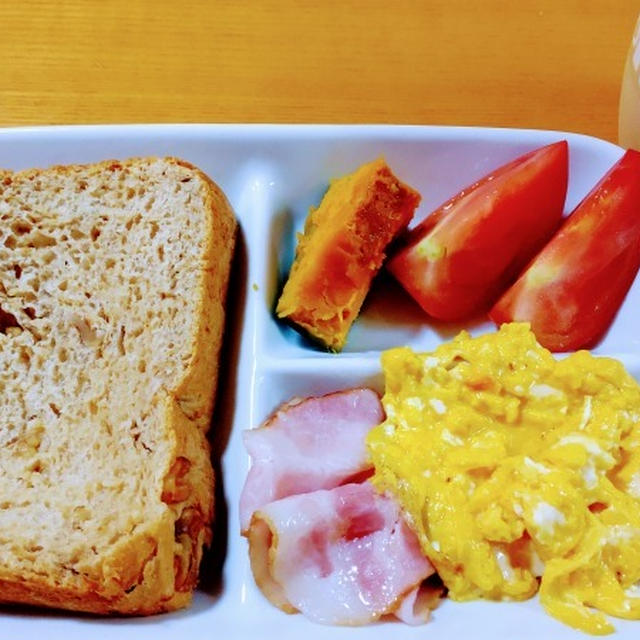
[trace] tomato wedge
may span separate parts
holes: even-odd
[[[387,264],[387,268],[429,315],[442,320],[459,320],[487,311],[497,298],[515,279],[520,272],[557,229],[562,217],[568,178],[568,147],[566,141],[561,141],[528,153],[503,166],[462,191],[433,212],[406,236],[404,244]]]
[[[629,150],[624,155],[581,202],[552,239],[510,289],[503,295],[490,312],[490,317],[498,324],[511,321],[528,321],[541,344],[552,351],[566,351],[593,346],[608,329],[633,282],[640,265],[640,152]]]

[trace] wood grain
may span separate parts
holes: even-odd
[[[265,0],[261,2],[191,0],[187,3],[161,0],[0,0],[0,125],[126,122],[369,122],[513,126],[577,131],[616,141],[619,91],[625,57],[640,5],[639,0],[542,0],[536,1],[470,0],[339,0]]]

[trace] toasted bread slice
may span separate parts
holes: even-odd
[[[197,579],[203,545],[209,541],[213,511],[213,476],[206,434],[211,419],[224,321],[224,305],[236,224],[223,192],[195,167],[176,159],[141,158],[128,160],[0,174],[0,383],[3,391],[0,412],[0,600],[102,613],[147,614],[175,609],[188,604]]]

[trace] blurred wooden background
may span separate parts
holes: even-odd
[[[618,101],[624,61],[640,6],[639,0],[369,0],[266,0],[259,2],[236,0],[178,2],[161,0],[0,0],[0,126],[65,123],[184,122],[308,122],[457,124],[549,128],[581,132],[616,141]]]

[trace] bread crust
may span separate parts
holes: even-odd
[[[70,570],[69,585],[62,585],[49,576],[37,574],[7,576],[0,573],[0,601],[66,609],[101,614],[145,615],[175,610],[189,605],[196,583],[204,544],[210,543],[213,512],[214,479],[207,436],[213,410],[219,355],[223,337],[226,295],[237,225],[231,208],[222,191],[199,169],[181,159],[148,157],[106,161],[89,165],[72,165],[12,172],[0,170],[0,181],[11,181],[54,172],[74,172],[79,170],[97,173],[158,161],[180,167],[201,179],[208,187],[206,206],[207,236],[200,263],[197,321],[188,339],[193,346],[190,360],[183,376],[172,389],[161,388],[153,398],[168,439],[167,467],[163,471],[162,493],[157,497],[161,513],[157,519],[138,528],[133,535],[116,544],[102,563],[102,580],[98,581]]]

